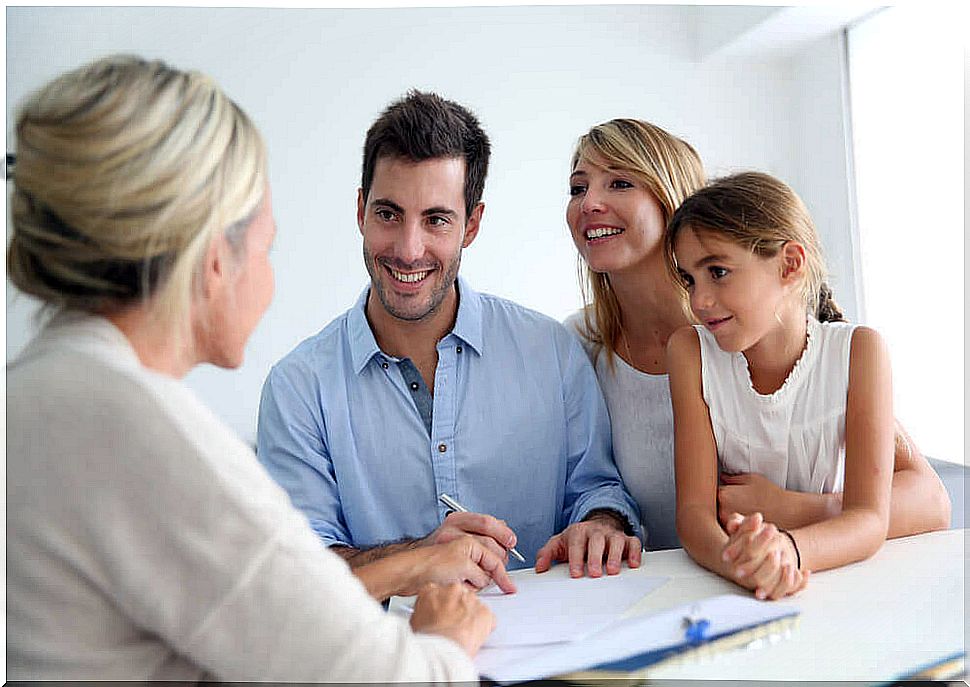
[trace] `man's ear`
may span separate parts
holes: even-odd
[[[474,240],[478,234],[482,217],[484,212],[484,203],[480,202],[475,206],[466,223],[464,236],[462,244],[462,249],[467,248]]]
[[[783,282],[793,282],[799,280],[803,277],[806,268],[805,251],[803,245],[795,241],[787,241],[781,249],[782,267],[781,275]]]
[[[363,234],[364,213],[365,207],[365,199],[363,193],[363,189],[359,187],[357,197],[357,222],[360,233]]]

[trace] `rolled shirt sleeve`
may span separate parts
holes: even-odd
[[[630,531],[642,541],[639,510],[635,501],[625,488],[612,456],[612,440],[608,412],[594,372],[585,353],[576,339],[567,333],[567,339],[561,343],[565,349],[563,356],[563,388],[567,418],[567,462],[570,467],[566,491],[567,497],[564,518],[570,524],[581,521],[594,509],[607,509],[613,511],[626,520]]]
[[[327,444],[327,434],[321,405],[309,402],[315,398],[311,375],[297,364],[273,367],[264,384],[259,405],[257,457],[274,479],[287,491],[294,506],[304,513],[312,529],[326,546],[338,545],[351,546],[353,540],[344,520],[333,463]]]

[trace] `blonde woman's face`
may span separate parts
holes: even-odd
[[[566,212],[566,220],[578,251],[593,271],[603,273],[617,273],[640,267],[648,257],[660,257],[665,224],[662,208],[653,194],[635,177],[627,171],[609,167],[607,162],[598,156],[592,155],[580,159],[569,179],[570,198]]]
[[[210,352],[210,362],[223,367],[234,368],[242,364],[247,341],[271,302],[275,287],[274,272],[269,258],[276,231],[270,190],[267,186],[262,204],[256,216],[246,231],[244,252],[239,257],[233,278],[227,288],[232,290],[212,327],[218,334],[215,338],[215,350]]]

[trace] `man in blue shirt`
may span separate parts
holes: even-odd
[[[632,568],[640,564],[637,506],[624,487],[612,459],[609,420],[595,375],[578,341],[554,320],[499,298],[478,293],[458,275],[461,253],[478,235],[484,206],[481,199],[491,147],[472,112],[434,94],[412,92],[388,108],[367,132],[357,214],[365,262],[371,281],[354,307],[298,346],[272,369],[263,389],[259,412],[258,457],[308,518],[321,540],[357,567],[397,552],[471,536],[507,561],[507,550],[515,546],[540,573],[557,560],[568,560],[572,576],[608,574],[617,574],[624,558]],[[451,514],[438,499],[447,493],[472,512]]]

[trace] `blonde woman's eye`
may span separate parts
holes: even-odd
[[[617,179],[612,182],[611,186],[614,188],[623,189],[629,188],[633,188],[633,184],[627,180],[621,179]]]
[[[585,192],[586,188],[585,186],[580,185],[570,185],[569,192],[570,196],[575,196]]]

